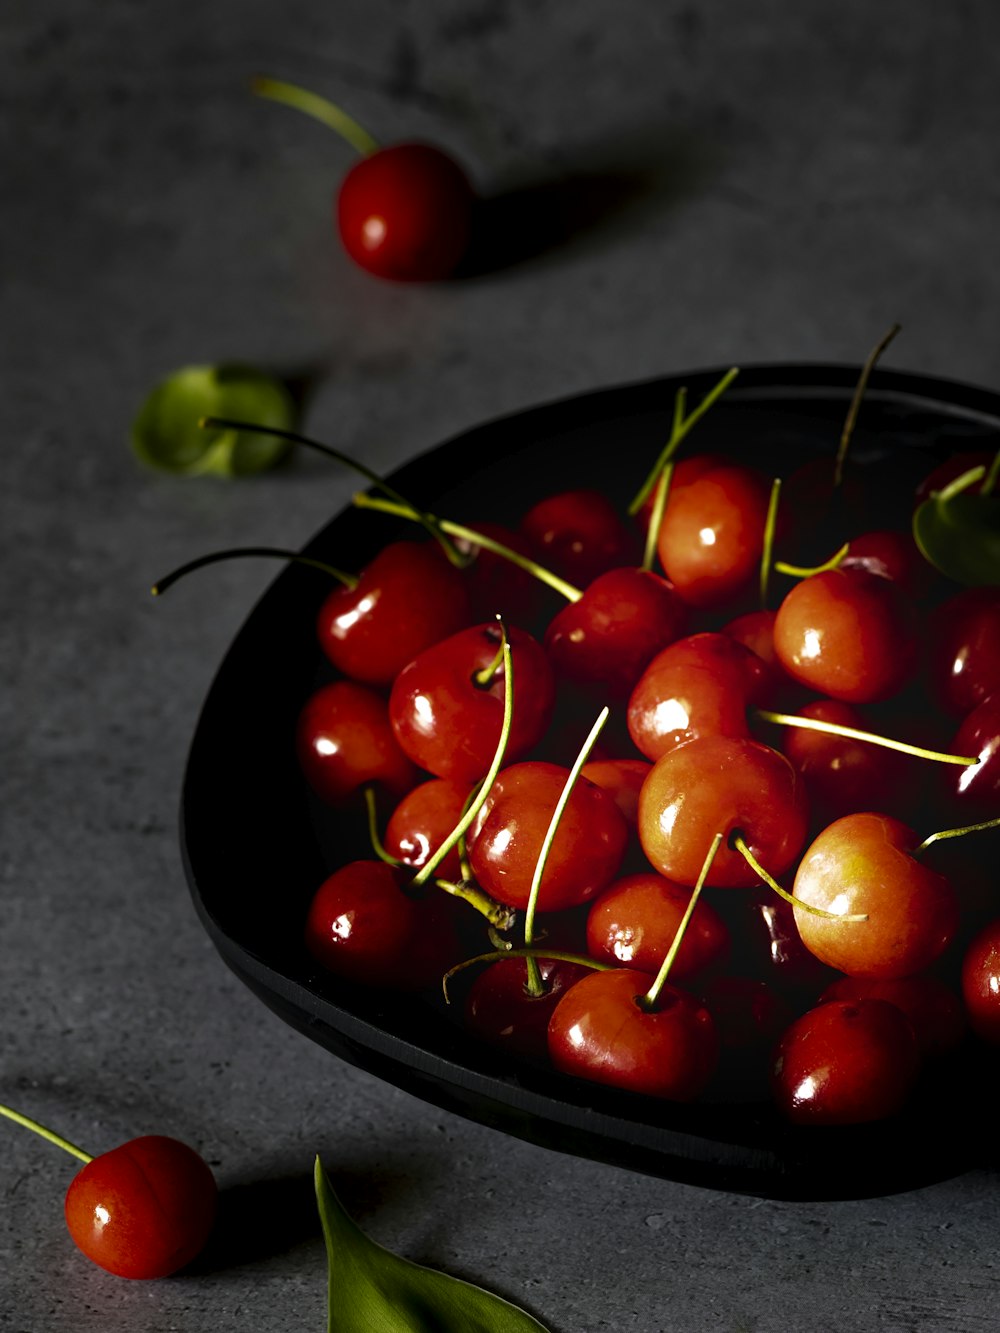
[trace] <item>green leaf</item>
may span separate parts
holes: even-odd
[[[250,475],[274,466],[288,451],[290,442],[270,436],[226,429],[204,430],[198,424],[206,416],[235,417],[279,429],[290,429],[295,423],[296,407],[286,387],[277,379],[255,368],[237,365],[183,367],[154,388],[132,424],[132,447],[141,461],[154,468],[177,475],[213,474],[229,477]]]
[[[969,489],[984,476],[985,468],[979,467],[967,472],[918,506],[913,518],[913,533],[915,541],[925,558],[946,576],[961,584],[975,586],[1000,584],[1000,497],[995,494],[971,493]]]
[[[317,1157],[315,1165],[315,1191],[328,1254],[329,1280],[328,1333],[547,1333],[543,1326],[520,1308],[478,1287],[397,1256],[371,1240],[360,1230],[341,1205]]]

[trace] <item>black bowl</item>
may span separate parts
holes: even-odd
[[[333,1053],[428,1101],[536,1144],[676,1180],[774,1198],[821,1199],[868,1197],[920,1186],[982,1164],[989,1145],[978,1050],[965,1054],[948,1074],[928,1081],[905,1113],[889,1122],[839,1129],[793,1129],[764,1102],[740,1100],[679,1105],[613,1091],[548,1071],[515,1064],[471,1039],[442,1005],[346,985],[322,972],[301,946],[306,905],[321,880],[342,862],[370,854],[363,820],[321,807],[304,787],[291,742],[297,712],[310,690],[329,677],[314,636],[315,613],[329,585],[324,576],[297,564],[279,574],[239,631],[214,680],[194,733],[184,784],[180,825],[183,856],[196,908],[223,960],[280,1017]],[[595,392],[516,414],[473,429],[410,462],[392,477],[393,484],[414,502],[468,523],[489,517],[514,523],[531,499],[568,487],[598,486],[624,505],[668,436],[675,391],[684,384],[692,405],[722,374],[713,370]],[[774,472],[835,450],[858,375],[852,367],[804,365],[748,368],[697,428],[693,448],[734,453]],[[852,444],[851,467],[868,468],[874,485],[885,486],[883,464],[899,477],[921,475],[953,451],[997,446],[1000,397],[983,390],[915,375],[875,371]],[[303,550],[357,569],[387,542],[413,530],[397,520],[349,509],[337,515]],[[913,495],[905,480],[886,488],[888,498]]]

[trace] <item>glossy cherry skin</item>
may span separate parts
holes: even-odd
[[[910,827],[888,815],[873,812],[848,815],[828,826],[805,851],[795,876],[793,891],[796,900],[838,915],[865,914],[868,920],[850,922],[825,919],[796,905],[795,918],[803,942],[818,958],[847,975],[880,979],[902,978],[923,971],[942,955],[954,936],[959,924],[958,901],[949,880],[912,855],[920,840]]]
[[[496,661],[501,638],[496,625],[480,625],[458,633],[426,650],[406,666],[395,681],[389,699],[389,713],[396,740],[412,761],[437,776],[471,784],[484,778],[495,755],[501,733],[504,709],[503,664],[498,664],[487,687],[477,683],[475,676]],[[551,667],[541,645],[527,633],[513,626],[508,628],[514,683],[514,706],[507,756],[511,760],[531,749],[544,734],[552,714],[555,690]]]
[[[933,1058],[945,1054],[959,1047],[967,1027],[961,1001],[954,990],[934,976],[926,975],[887,980],[841,976],[823,991],[819,1001],[839,1000],[880,999],[897,1006],[911,1022],[922,1057]]]
[[[850,539],[848,551],[839,564],[840,569],[861,569],[891,580],[899,586],[904,595],[915,601],[923,600],[933,588],[933,577],[931,567],[921,554],[910,532],[877,528]]]
[[[644,760],[622,759],[600,759],[587,762],[581,770],[581,775],[610,793],[631,830],[637,829],[639,796],[643,784],[652,766]]]
[[[674,883],[652,872],[629,875],[615,881],[592,903],[587,920],[587,952],[599,960],[656,974],[672,944],[691,897],[691,888]],[[696,904],[671,968],[671,979],[681,980],[724,961],[730,950],[729,930],[719,914],[704,898]]]
[[[853,703],[877,702],[894,696],[912,672],[915,660],[916,641],[914,612],[896,583],[861,569],[835,569],[808,577],[791,589],[778,608],[774,631],[775,652],[788,674],[816,692]]]
[[[767,668],[751,650],[727,635],[716,633],[699,633],[678,640],[658,653],[644,670],[630,696],[627,715],[629,734],[634,744],[648,759],[655,760],[680,745],[698,737],[713,735],[749,738],[750,730],[747,711],[751,704],[761,702],[767,690]]]
[[[994,919],[981,928],[967,947],[962,964],[961,979],[962,997],[970,1026],[977,1036],[993,1045],[1000,1044],[1000,919]]]
[[[296,750],[301,768],[309,784],[322,799],[333,805],[341,805],[366,786],[379,785],[397,798],[414,786],[419,776],[418,771],[402,751],[394,736],[385,700],[370,688],[348,681],[337,681],[320,688],[307,701],[298,718],[295,737]]]
[[[707,470],[685,485],[672,485],[659,535],[658,552],[662,567],[682,598],[693,607],[718,607],[744,591],[759,572],[770,493],[770,482],[754,470],[734,463]]]
[[[655,1010],[647,1011],[637,1002],[650,990],[652,976],[632,968],[591,973],[570,988],[558,1004],[549,1022],[548,1043],[551,1062],[560,1072],[650,1096],[683,1102],[695,1099],[709,1082],[718,1061],[718,1039],[710,1013],[699,999],[667,983],[661,990]]]
[[[457,936],[455,904],[444,892],[431,886],[418,896],[404,891],[408,878],[402,871],[381,861],[352,861],[328,877],[313,896],[307,915],[304,939],[309,953],[328,970],[355,983],[413,991],[439,982],[444,973],[461,955],[462,947]]]
[[[543,993],[535,997],[527,992],[527,962],[520,958],[503,958],[485,968],[474,980],[466,998],[464,1020],[466,1027],[478,1038],[518,1058],[544,1064],[548,1057],[548,1025],[554,1009],[566,991],[592,970],[584,965],[565,961],[539,958],[538,966],[544,985]]]
[[[687,743],[665,754],[653,767],[640,795],[639,838],[650,864],[664,876],[681,884],[694,885],[716,833],[724,835],[705,883],[718,887],[752,887],[760,881],[738,849],[729,846],[729,838],[739,831],[756,859],[772,876],[778,877],[794,863],[805,841],[808,824],[808,806],[803,780],[785,757],[756,741],[710,735]]]
[[[342,180],[336,203],[336,220],[341,240],[349,256],[363,269],[380,277],[400,281],[436,281],[452,275],[468,250],[475,198],[467,176],[451,156],[433,146],[415,142],[388,146],[360,159]]]
[[[522,518],[520,527],[533,544],[543,565],[580,588],[585,588],[599,575],[617,567],[638,564],[641,554],[636,534],[627,526],[612,503],[602,492],[588,489],[561,492],[543,499],[532,506]]]
[[[499,614],[508,623],[530,631],[550,601],[561,606],[562,598],[534,575],[508,559],[466,540],[455,538],[455,545],[464,553],[475,556],[464,572],[476,621],[487,621]],[[537,563],[540,557],[532,542],[524,533],[495,522],[478,520],[469,524],[472,530]]]
[[[831,983],[837,975],[805,947],[796,924],[792,905],[778,895],[769,886],[761,885],[740,900],[741,914],[729,924],[738,948],[739,964],[747,970],[796,997],[807,996],[813,1000],[823,987]]]
[[[964,717],[993,693],[1000,691],[1000,589],[979,587],[966,589],[952,596],[930,614],[927,630],[927,670],[930,688],[936,704],[954,717]]]
[[[502,769],[469,832],[469,857],[477,883],[495,900],[518,909],[526,908],[539,852],[570,770],[547,762],[525,762]],[[573,789],[552,842],[538,894],[537,909],[542,912],[557,911],[589,902],[612,881],[621,863],[628,839],[628,827],[612,796],[581,776]]]
[[[384,849],[391,856],[414,870],[420,869],[451,834],[461,819],[470,791],[468,784],[447,779],[432,779],[418,785],[406,794],[391,814],[382,839]],[[461,878],[461,868],[457,848],[453,848],[437,868],[436,875],[442,879],[455,881]]]
[[[376,686],[388,686],[407,663],[425,649],[470,624],[472,617],[466,584],[461,572],[451,564],[436,543],[398,542],[385,547],[360,573],[356,587],[337,587],[324,601],[317,618],[317,633],[323,653],[340,672],[354,680]]]
[[[986,698],[969,713],[959,728],[949,748],[953,754],[977,758],[978,763],[968,766],[949,766],[943,781],[960,818],[967,818],[970,822],[997,817],[1000,813],[1000,690]]]
[[[865,1123],[890,1117],[902,1109],[916,1081],[920,1060],[916,1038],[908,1018],[894,1005],[879,999],[826,1002],[800,1016],[787,1030],[779,1043],[773,1068],[772,1089],[777,1108],[792,1122],[805,1125],[844,1125]]]
[[[92,1159],[72,1180],[64,1202],[67,1226],[77,1247],[97,1265],[119,1276],[132,1279],[150,1279],[168,1276],[187,1266],[204,1247],[214,1224],[217,1202],[217,1187],[210,1168],[195,1151],[182,1142],[166,1136],[150,1135],[136,1138]]]
[[[652,658],[682,633],[689,612],[668,581],[656,574],[639,568],[623,567],[599,575],[588,585],[579,601],[566,604],[550,621],[543,643],[558,677],[579,683],[601,685],[608,697],[627,696]]]

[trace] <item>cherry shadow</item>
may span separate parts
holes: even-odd
[[[546,176],[518,181],[478,201],[469,250],[454,278],[460,281],[479,278],[547,256],[574,251],[637,227],[649,216],[672,209],[701,192],[719,168],[718,146],[694,132],[666,131],[634,138],[626,145],[610,145],[589,151],[587,160]]]

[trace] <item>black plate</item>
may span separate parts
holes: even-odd
[[[677,1105],[611,1091],[557,1074],[516,1066],[471,1041],[441,1007],[343,985],[321,973],[301,947],[306,902],[328,872],[369,849],[361,821],[320,809],[302,785],[290,743],[297,712],[307,695],[327,675],[314,637],[315,611],[329,584],[312,570],[292,565],[279,574],[236,637],[211,687],[194,735],[183,790],[180,839],[196,909],[223,959],[260,999],[288,1022],[339,1056],[436,1105],[541,1145],[668,1178],[774,1198],[825,1199],[881,1195],[947,1178],[982,1162],[987,1135],[976,1106],[989,1100],[971,1073],[963,1096],[956,1096],[956,1075],[931,1082],[904,1115],[889,1123],[839,1130],[791,1130],[763,1102]],[[715,370],[601,391],[516,414],[471,430],[405,465],[391,480],[405,495],[443,515],[471,522],[490,516],[513,522],[532,499],[569,486],[599,486],[624,503],[634,491],[667,437],[676,388],[686,384],[693,404],[722,374]],[[811,365],[748,368],[695,432],[698,450],[727,450],[773,470],[835,449],[857,377],[856,368]],[[979,389],[908,374],[875,371],[852,446],[852,465],[890,459],[921,472],[955,449],[997,446],[1000,397]],[[412,528],[353,508],[338,515],[303,549],[347,568],[358,568],[384,544]]]

